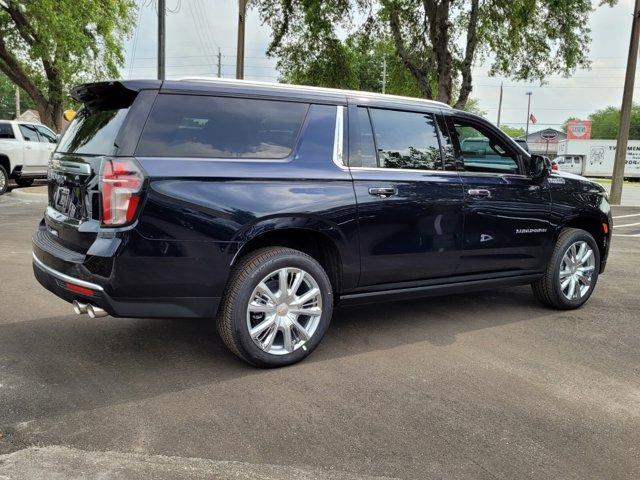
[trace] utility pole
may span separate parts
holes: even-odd
[[[385,93],[386,85],[387,71],[387,67],[386,54],[383,58],[383,63],[382,82],[382,92],[383,94]]]
[[[525,138],[527,138],[529,133],[530,112],[530,108],[532,92],[527,92],[526,94],[528,97],[527,119],[526,122],[526,133]]]
[[[497,126],[500,127],[501,119],[501,112],[503,96],[503,82],[501,82],[500,89],[499,98],[499,102],[497,118]]]
[[[157,60],[157,75],[159,80],[165,80],[165,41],[166,35],[165,22],[166,0],[157,0],[158,16],[158,37],[157,41],[158,45]]]
[[[238,30],[237,47],[236,72],[236,79],[244,79],[244,53],[245,31],[246,10],[247,0],[239,0]]]
[[[16,120],[21,114],[21,108],[20,95],[20,91],[19,87],[16,86],[15,91],[15,98]]]
[[[220,78],[221,78],[221,68],[222,64],[221,59],[222,58],[221,54],[221,50],[218,46],[217,63],[217,77]]]
[[[621,202],[624,173],[630,125],[635,73],[637,61],[640,35],[640,0],[636,0],[634,7],[632,27],[623,95],[621,108],[621,112],[619,130],[616,147],[611,189],[610,196],[610,203],[618,206]]]

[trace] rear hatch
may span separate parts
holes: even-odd
[[[102,82],[82,86],[74,89],[73,98],[84,103],[63,135],[51,160],[48,176],[48,205],[45,216],[48,233],[54,236],[60,244],[72,250],[84,254],[94,242],[101,223],[101,210],[99,184],[99,176],[104,160],[118,154],[118,142],[126,125],[126,120],[138,93],[137,89],[132,89],[119,82]]]

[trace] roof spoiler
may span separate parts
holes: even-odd
[[[131,81],[108,81],[83,84],[72,88],[71,93],[71,97],[75,100],[82,103],[89,109],[96,108],[107,108],[112,109],[125,108],[129,107],[137,95],[138,92],[144,89],[159,89],[163,83],[158,80],[135,80]]]

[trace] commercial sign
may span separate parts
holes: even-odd
[[[582,140],[587,140],[591,138],[591,134],[592,120],[572,120],[567,122],[567,139]]]

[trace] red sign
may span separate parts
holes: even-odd
[[[591,134],[592,120],[572,120],[567,123],[567,139],[579,139],[586,140],[591,138]]]

